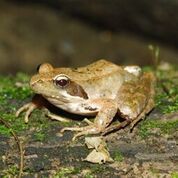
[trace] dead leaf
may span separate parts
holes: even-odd
[[[89,149],[93,148],[97,150],[98,150],[98,149],[101,145],[106,146],[106,143],[100,138],[102,137],[86,137],[85,139],[85,143]]]
[[[107,150],[101,151],[96,151],[95,149],[83,160],[94,163],[102,164],[108,161],[108,162],[112,162],[113,160],[110,156],[109,152]]]
[[[113,161],[113,159],[111,158],[107,148],[107,146],[104,140],[102,140],[102,137],[86,137],[85,139],[85,143],[89,149],[94,148],[84,160],[90,162],[95,163],[102,164],[108,161],[109,162]]]

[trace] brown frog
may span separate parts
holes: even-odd
[[[51,103],[57,107],[69,112],[81,115],[96,115],[94,122],[85,119],[88,125],[83,127],[66,127],[61,131],[69,130],[78,132],[73,139],[79,136],[89,134],[104,134],[118,128],[124,127],[130,123],[134,125],[148,113],[154,106],[154,92],[155,78],[152,72],[142,72],[141,68],[137,66],[119,66],[108,61],[104,60],[100,60],[87,66],[78,68],[55,68],[50,64],[46,63],[41,65],[37,74],[32,77],[30,82],[30,86],[34,92],[41,95]],[[25,122],[28,122],[29,116],[34,109],[38,107],[38,104],[31,102],[26,104],[17,111],[16,116],[18,116],[22,111],[27,110],[25,117]],[[123,122],[114,126],[110,126],[113,119],[116,114],[125,119]],[[55,115],[50,115],[51,117],[60,121],[67,121],[67,120]]]

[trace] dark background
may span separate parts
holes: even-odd
[[[148,65],[153,65],[153,61],[148,46],[150,44],[159,46],[160,50],[160,59],[174,64],[178,63],[178,54],[177,50],[178,46],[178,2],[174,0],[137,0],[133,1],[129,0],[43,0],[36,0],[32,1],[28,0],[5,0],[0,0],[0,7],[0,74],[14,73],[21,71],[28,73],[34,73],[38,64],[45,62],[51,62],[55,67],[72,66],[82,66],[102,58],[108,59],[118,64],[125,65],[129,64]]]

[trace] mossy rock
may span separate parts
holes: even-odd
[[[142,176],[148,171],[150,176],[172,175],[173,178],[177,173],[176,163],[177,159],[178,149],[177,145],[178,141],[178,79],[178,70],[173,68],[167,71],[161,70],[157,70],[158,82],[155,100],[156,104],[155,109],[147,116],[145,120],[138,123],[132,132],[127,128],[117,131],[106,136],[106,140],[108,145],[109,151],[115,162],[98,165],[93,164],[83,161],[90,151],[85,147],[83,137],[73,143],[71,140],[74,133],[67,132],[61,137],[59,133],[60,129],[67,125],[47,118],[43,109],[34,111],[31,115],[28,125],[24,123],[24,114],[17,118],[15,116],[16,110],[25,103],[30,101],[34,94],[30,89],[28,84],[30,77],[25,74],[19,73],[15,76],[0,76],[0,116],[10,125],[9,129],[1,122],[0,129],[0,155],[3,159],[0,162],[0,177],[16,176],[18,173],[19,156],[16,144],[11,134],[12,129],[21,140],[25,154],[25,159],[23,172],[23,176],[32,177],[36,175],[39,177],[70,177],[74,176],[90,178],[95,177],[116,177],[124,175],[131,176]],[[69,119],[76,118],[68,124],[74,125],[85,124],[82,121],[83,117],[76,116],[68,114]],[[59,114],[66,115],[61,110]],[[145,162],[144,156],[149,157]],[[159,158],[161,154],[163,159]],[[152,171],[153,169],[157,171]]]

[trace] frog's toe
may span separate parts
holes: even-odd
[[[72,141],[75,141],[76,139],[77,138],[84,135],[87,135],[86,131],[81,131],[83,132],[80,132],[76,134],[75,133],[72,139]]]
[[[72,137],[72,141],[75,141],[77,137],[84,136],[82,135],[96,134],[100,133],[100,131],[96,128],[91,127],[87,127],[86,129],[85,127],[85,130],[78,132],[80,133],[75,134],[73,138]]]
[[[17,118],[20,114],[21,113],[26,110],[25,116],[24,121],[25,119],[25,123],[28,123],[28,119],[33,110],[37,107],[35,104],[30,102],[30,103],[25,104],[25,105],[18,109],[15,115],[16,115]]]
[[[77,131],[80,133],[75,134],[72,140],[74,141],[76,138],[84,135],[95,134],[97,134],[101,132],[97,127],[89,126],[85,126],[87,127],[67,127],[62,129],[61,132],[68,131],[66,130],[73,131]]]
[[[66,127],[62,129],[61,130],[60,132],[62,133],[66,131],[83,131],[83,127]]]
[[[26,104],[21,107],[16,111],[15,115],[17,118],[20,114],[21,113],[26,110],[28,109],[29,105],[29,103]]]
[[[30,115],[35,108],[36,108],[36,105],[33,105],[31,104],[26,112],[24,120],[25,120],[25,123],[29,123],[28,122]]]

